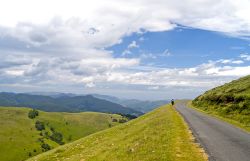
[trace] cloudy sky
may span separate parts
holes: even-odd
[[[51,92],[65,92],[82,94],[91,93],[107,94],[126,98],[149,99],[180,98],[193,98],[206,90],[246,75],[250,74],[250,0],[237,1],[233,0],[184,0],[180,2],[173,0],[109,0],[101,1],[93,0],[89,1],[77,0],[0,0],[0,91],[13,92],[32,92],[36,91]]]

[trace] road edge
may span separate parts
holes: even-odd
[[[250,131],[249,131],[246,129],[242,127],[242,126],[244,126],[239,123],[231,119],[226,118],[219,115],[218,115],[211,113],[207,113],[207,112],[195,107],[191,104],[191,101],[188,101],[187,103],[187,107],[193,109],[206,115],[212,117],[216,119],[224,122],[240,130],[249,134],[250,134]]]
[[[174,107],[176,110],[184,120],[188,127],[190,132],[192,133],[190,134],[194,137],[194,141],[197,145],[198,144],[199,147],[204,150],[205,154],[207,155],[208,161],[215,161],[215,160],[211,154],[208,149],[203,142],[199,137],[198,133],[196,132],[190,123],[186,118],[178,109],[178,106],[177,108],[175,104],[174,106]],[[183,103],[183,101],[178,101],[176,104]],[[189,101],[185,100],[186,103],[185,104],[189,103],[187,102]]]

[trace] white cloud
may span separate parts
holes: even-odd
[[[240,57],[241,58],[242,58],[247,61],[250,61],[250,55],[247,53],[243,53],[245,54],[241,54]]]
[[[87,82],[86,87],[90,88],[95,87],[95,84],[92,82],[89,83],[88,84]]]
[[[136,41],[132,41],[127,47],[127,49],[126,49],[122,52],[122,56],[131,55],[132,54],[131,50],[134,48],[139,48],[139,46]]]
[[[34,89],[43,87],[60,89],[75,86],[81,91],[78,87],[99,88],[100,83],[103,87],[110,86],[114,89],[114,85],[126,87],[129,86],[143,86],[144,90],[150,87],[162,87],[166,88],[175,87],[181,87],[181,89],[206,88],[217,85],[237,77],[249,74],[249,67],[233,67],[229,65],[238,65],[250,60],[249,54],[242,54],[239,59],[221,60],[217,62],[211,62],[190,68],[179,68],[173,69],[145,67],[141,66],[139,59],[129,58],[114,58],[111,51],[107,50],[107,48],[122,42],[122,38],[133,33],[137,33],[142,35],[139,41],[144,41],[143,33],[149,31],[154,32],[172,30],[178,24],[186,26],[220,32],[228,35],[244,37],[250,35],[250,2],[246,0],[237,1],[233,0],[184,0],[180,3],[172,0],[112,0],[100,1],[94,0],[90,1],[72,0],[55,0],[51,1],[47,0],[40,1],[28,0],[7,0],[9,1],[0,0],[0,39],[7,44],[0,44],[0,49],[1,53],[0,58],[0,85],[12,84],[10,86],[17,88],[18,85],[24,87],[30,86]],[[140,59],[155,59],[159,56],[171,56],[170,50],[166,50],[160,54],[145,53],[141,55]],[[131,49],[139,47],[138,42],[132,41],[128,48],[124,51],[123,55],[132,54]]]
[[[129,50],[127,49],[122,52],[122,56],[124,56],[132,54],[133,53]]]
[[[222,59],[217,61],[218,63],[227,64],[242,64],[245,62],[243,60],[239,60],[229,59]]]
[[[140,47],[139,46],[136,41],[132,41],[128,46],[128,49],[136,48]]]
[[[150,90],[157,90],[161,87],[157,86],[151,86],[147,88]]]
[[[1,24],[5,26],[14,26],[19,22],[32,22],[36,24],[43,24],[49,21],[52,17],[57,16],[63,17],[64,20],[74,17],[79,18],[87,24],[94,25],[91,27],[96,27],[102,31],[109,27],[116,27],[123,28],[130,32],[138,31],[142,28],[151,31],[160,31],[172,29],[175,26],[170,22],[176,22],[180,24],[192,27],[205,29],[239,35],[249,35],[250,26],[249,9],[250,2],[247,0],[236,1],[232,0],[203,0],[199,1],[195,0],[184,0],[181,4],[178,2],[170,0],[123,0],[117,1],[113,0],[109,0],[101,2],[96,0],[89,1],[73,0],[74,1],[65,0],[61,1],[57,0],[51,1],[47,0],[41,1],[23,0],[22,2],[15,0],[10,0],[8,1],[1,1],[0,10],[0,14]],[[8,12],[11,10],[16,12]],[[9,18],[5,18],[7,14]]]
[[[155,59],[158,57],[154,54],[150,53],[144,53],[139,56],[143,59]]]
[[[241,60],[235,60],[231,62],[233,63],[231,64],[243,64],[245,62]]]

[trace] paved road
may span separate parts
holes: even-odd
[[[176,104],[177,109],[188,123],[197,140],[205,149],[209,156],[209,160],[214,161],[250,161],[250,134],[243,131],[229,124],[207,115],[190,108],[186,107],[186,102],[180,102]]]

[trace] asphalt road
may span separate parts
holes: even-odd
[[[179,112],[184,118],[189,125],[195,137],[209,155],[209,160],[214,161],[250,161],[250,134],[239,129],[229,124],[210,116],[187,107],[186,104],[188,102],[180,102],[176,104],[176,108]]]

